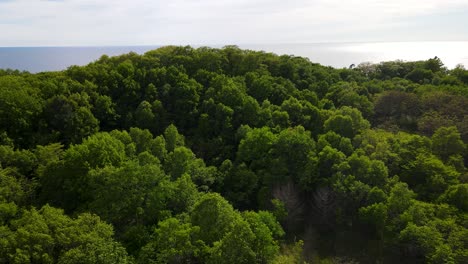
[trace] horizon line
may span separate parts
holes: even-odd
[[[468,40],[426,40],[408,41],[405,40],[401,41],[345,41],[341,42],[337,41],[323,42],[292,42],[270,43],[262,43],[222,44],[184,44],[180,43],[176,44],[144,44],[100,45],[45,45],[31,46],[27,45],[13,46],[0,46],[0,48],[106,48],[113,47],[117,48],[122,47],[157,47],[157,48],[169,46],[179,46],[183,47],[188,46],[196,48],[200,47],[204,47],[221,48],[228,46],[236,46],[238,47],[245,46],[278,45],[312,45],[335,44],[363,44],[374,43],[372,44],[381,43],[418,43],[438,42],[443,43],[468,42]]]

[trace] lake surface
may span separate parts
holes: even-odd
[[[385,42],[363,43],[327,43],[305,44],[272,44],[238,45],[242,49],[262,50],[275,53],[307,57],[313,62],[339,68],[348,67],[352,64],[358,65],[363,62],[377,62],[401,59],[405,61],[424,60],[438,56],[448,68],[453,68],[458,64],[462,64],[468,67],[468,41],[464,42]],[[0,47],[0,68],[9,68],[34,72],[63,70],[72,65],[85,65],[96,60],[103,54],[111,56],[127,53],[132,51],[141,54],[161,46],[155,45],[153,46],[126,46],[118,47],[114,46],[104,47]],[[212,45],[218,49],[221,45]]]

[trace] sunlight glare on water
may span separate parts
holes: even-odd
[[[436,56],[440,58],[446,67],[450,69],[454,68],[457,64],[463,64],[468,68],[468,42],[435,42],[376,42],[354,43],[327,43],[305,44],[289,44],[241,45],[241,48],[257,50],[262,50],[275,53],[307,57],[312,61],[325,65],[339,68],[348,67],[352,64],[357,65],[363,62],[367,62],[378,63],[384,61],[402,60],[404,61],[427,60]]]
[[[359,43],[336,47],[337,50],[353,53],[360,54],[364,57],[375,58],[381,61],[401,60],[408,61],[426,60],[436,56],[440,58],[448,68],[452,68],[459,64],[463,64],[468,67],[468,42],[388,42],[390,43],[383,42],[379,43]],[[374,58],[373,62],[376,62]]]

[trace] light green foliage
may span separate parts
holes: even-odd
[[[468,259],[468,229],[465,227],[457,227],[452,230],[448,236],[447,241],[448,244],[452,250],[452,251],[455,255],[455,259],[458,263],[462,263],[467,261]]]
[[[258,129],[254,129],[248,132],[247,133],[244,139],[241,140],[237,154],[238,159],[247,163],[249,167],[255,170],[260,169],[265,169],[268,165],[268,154],[277,140],[277,136],[270,131],[271,130],[266,127]]]
[[[328,178],[332,176],[335,172],[339,171],[339,166],[345,161],[346,157],[343,153],[331,147],[327,146],[322,149],[318,155],[318,169],[319,177],[322,178]]]
[[[254,214],[257,214],[260,219],[269,229],[269,231],[274,239],[278,239],[282,238],[285,234],[285,233],[281,225],[279,224],[278,219],[274,213],[267,211],[259,211]],[[277,243],[274,240],[273,243]]]
[[[212,249],[210,249],[210,255],[207,260],[206,263],[214,264],[219,263],[246,263],[256,263],[256,252],[250,247],[254,242],[255,236],[251,229],[246,221],[241,220],[234,222],[231,230],[219,241],[215,242]]]
[[[414,192],[409,189],[407,184],[403,183],[397,183],[392,188],[388,200],[388,205],[389,213],[392,218],[397,216],[404,212],[407,209],[414,203],[413,199],[415,196]]]
[[[170,175],[171,175],[173,179],[177,179],[179,177],[184,173],[188,172],[189,168],[192,163],[196,158],[194,153],[189,149],[185,147],[177,147],[169,154],[168,159],[167,166],[170,166],[167,170]]]
[[[288,214],[284,204],[281,200],[277,199],[272,199],[271,201],[274,207],[273,213],[277,220],[281,221],[285,220]]]
[[[74,210],[83,202],[89,201],[89,189],[90,179],[87,173],[92,169],[102,168],[108,166],[118,166],[122,164],[126,158],[124,143],[114,138],[108,133],[98,133],[83,141],[83,143],[78,145],[73,145],[63,153],[63,159],[51,163],[47,165],[40,179],[42,187],[41,195],[44,200],[55,205],[61,205],[66,210]]]
[[[196,241],[195,238],[199,232],[199,228],[188,223],[184,223],[175,218],[169,218],[159,222],[157,227],[153,233],[150,242],[143,247],[138,258],[138,263],[174,263],[189,262],[197,257],[203,248],[203,241]]]
[[[319,135],[317,144],[317,148],[318,150],[322,150],[325,146],[329,146],[333,148],[337,149],[344,153],[344,154],[349,155],[353,152],[353,147],[350,139],[339,135],[333,131],[329,131],[325,134]]]
[[[156,221],[165,215],[164,211],[166,208],[166,196],[172,194],[168,191],[167,182],[167,178],[157,164],[144,164],[140,165],[138,161],[129,161],[118,167],[109,166],[101,169],[97,169],[90,171],[87,177],[89,178],[89,186],[87,192],[90,203],[84,207],[99,215],[105,220],[119,227],[127,226],[131,223],[137,224],[152,223]]]
[[[403,222],[409,223],[413,223],[419,226],[429,225],[427,224],[434,219],[436,215],[436,210],[439,210],[438,209],[435,205],[418,201],[414,201],[414,202],[403,214],[399,215]]]
[[[209,263],[265,263],[270,261],[277,255],[279,248],[276,239],[284,235],[282,228],[277,222],[273,215],[267,212],[246,212],[242,214],[236,211],[218,194],[205,194],[194,204],[188,217],[183,216],[179,219],[170,218],[160,221],[149,242],[141,251],[139,257],[139,263],[175,263],[200,260]]]
[[[167,157],[166,142],[164,138],[165,137],[159,136],[155,138],[154,138],[151,143],[151,153],[155,156],[161,161],[164,162]]]
[[[98,133],[84,140],[82,144],[74,145],[64,153],[64,161],[70,165],[74,164],[74,166],[66,166],[70,167],[87,168],[85,169],[103,167],[107,165],[118,165],[125,160],[125,154],[124,145],[118,140],[114,138],[108,133]]]
[[[372,113],[373,104],[369,100],[367,96],[367,90],[362,87],[358,87],[356,83],[352,82],[341,82],[331,87],[325,97],[325,98],[329,99],[334,102],[337,107],[345,106],[349,106],[357,109],[362,112],[364,116],[370,116]]]
[[[405,166],[401,176],[403,181],[407,182],[416,192],[423,199],[429,199],[434,200],[440,195],[451,185],[458,183],[458,179],[459,173],[452,167],[444,165],[442,161],[431,155],[421,155],[423,154],[417,156],[414,161]]]
[[[170,183],[166,191],[167,203],[167,208],[171,210],[174,215],[186,212],[193,206],[198,199],[201,194],[197,189],[197,185],[193,183],[190,176],[188,174],[184,174],[175,181]]]
[[[455,259],[460,256],[455,255],[449,245],[445,244],[442,235],[432,226],[417,226],[411,223],[400,233],[399,238],[403,246],[408,253],[413,256],[423,256],[428,263],[460,263],[455,261]]]
[[[125,152],[126,156],[131,157],[132,157],[136,155],[136,145],[133,141],[133,140],[129,133],[126,131],[112,130],[112,131],[108,133],[114,138],[119,140],[120,142],[124,144]]]
[[[367,196],[367,203],[369,204],[373,204],[386,201],[387,197],[387,194],[381,189],[377,187],[373,187],[369,192]]]
[[[345,106],[337,110],[338,114],[351,117],[352,121],[352,125],[354,133],[357,134],[365,130],[366,129],[370,128],[370,124],[369,121],[364,118],[359,110],[351,107]]]
[[[26,181],[21,178],[17,179],[12,171],[7,169],[0,169],[0,224],[5,224],[6,222],[17,214],[19,207],[23,204],[27,194],[26,188]]]
[[[411,255],[416,256],[424,256],[428,257],[434,254],[438,248],[442,246],[443,240],[441,235],[435,228],[428,226],[417,226],[411,223],[399,234],[399,239],[403,247],[407,247],[407,249]]]
[[[369,159],[367,156],[360,156],[355,153],[346,160],[350,168],[346,173],[355,176],[357,180],[359,180],[369,185],[383,187],[387,183],[388,171],[385,165],[382,161]]]
[[[166,172],[170,175],[173,180],[178,179],[181,175],[186,174],[190,175],[192,181],[196,183],[198,187],[202,190],[209,190],[211,186],[215,183],[217,175],[217,171],[215,167],[209,166],[207,167],[202,159],[196,158],[194,153],[189,149],[185,147],[176,147],[173,152],[169,153],[167,160],[165,164]]]
[[[271,152],[273,160],[271,166],[274,166],[276,170],[272,170],[271,173],[273,179],[268,179],[272,182],[285,182],[288,180],[287,176],[289,176],[291,180],[298,182],[302,181],[305,183],[313,180],[303,180],[300,178],[309,177],[314,177],[309,174],[314,173],[314,168],[307,168],[308,165],[314,157],[312,157],[315,151],[315,142],[311,137],[310,132],[306,131],[302,126],[292,128],[281,131]]]
[[[359,215],[363,222],[368,224],[372,226],[377,234],[381,235],[380,231],[381,232],[382,232],[385,226],[387,218],[388,213],[387,211],[387,207],[382,203],[376,203],[369,206],[360,208],[359,211]]]
[[[63,153],[63,145],[56,143],[54,143],[49,145],[43,146],[37,146],[35,150],[35,155],[37,159],[38,167],[37,165],[36,174],[40,177],[44,176],[43,175],[45,170],[50,164],[58,162],[62,157]]]
[[[136,154],[146,151],[151,151],[152,145],[153,136],[150,131],[145,129],[145,130],[137,128],[130,128],[129,135],[131,138],[133,144],[134,142],[136,149]]]
[[[15,177],[15,174],[11,170],[5,169],[0,169],[0,178],[1,182],[0,187],[0,201],[5,202],[12,202],[19,203],[24,197],[25,193],[23,188],[25,183]]]
[[[184,139],[183,135],[180,135],[177,129],[174,125],[169,125],[164,132],[164,137],[166,144],[166,148],[168,152],[172,152],[175,148],[180,146],[184,146]]]
[[[355,132],[353,130],[353,122],[351,117],[347,116],[339,115],[339,114],[331,117],[327,120],[325,121],[324,126],[324,130],[328,132],[329,131],[333,131],[339,134],[344,137],[352,138],[353,137]]]
[[[156,123],[156,118],[154,112],[153,114],[152,106],[149,102],[145,101],[142,101],[139,105],[135,112],[135,122],[136,126],[143,128],[152,129]]]
[[[198,235],[199,239],[204,241],[207,245],[211,246],[214,242],[218,241],[223,237],[231,230],[233,229],[235,223],[241,218],[234,210],[230,204],[218,194],[212,193],[203,195],[196,203],[190,213],[191,224],[200,227],[200,234]]]
[[[29,150],[22,150],[14,149],[13,147],[5,145],[0,145],[0,167],[6,168],[11,167],[9,168],[14,168],[21,174],[25,176],[31,177],[34,169],[37,163],[37,159],[33,152]]]
[[[258,76],[259,75],[254,75],[254,73],[249,73],[246,75],[248,82],[248,93],[258,101],[263,102],[264,100],[271,99],[271,97],[277,85],[277,84],[274,83],[274,78],[270,76],[266,75]],[[251,80],[253,81],[248,81]]]
[[[454,254],[452,252],[449,246],[445,245],[440,245],[435,251],[429,259],[428,263],[435,264],[443,263],[446,264],[455,264]]]
[[[113,240],[113,231],[111,226],[100,221],[99,217],[89,214],[83,214],[74,220],[65,215],[62,210],[56,209],[49,206],[45,206],[39,210],[33,209],[24,212],[19,219],[11,221],[10,228],[5,246],[0,249],[5,261],[12,263],[127,263],[131,263],[131,259],[127,255],[125,249],[118,243]]]
[[[283,101],[281,105],[281,110],[286,111],[288,114],[293,125],[297,125],[301,123],[303,107],[301,103],[296,99],[296,98],[292,97],[287,100]]]
[[[450,204],[455,206],[461,210],[467,212],[468,210],[468,184],[459,184],[451,186],[450,186],[446,191],[439,199],[444,202],[446,202]]]
[[[288,264],[293,263],[298,264],[302,264],[306,263],[304,260],[302,255],[304,242],[301,239],[294,244],[289,246],[283,246],[281,254],[276,257],[272,262],[274,264]]]
[[[256,254],[256,258],[257,262],[264,263],[269,263],[276,256],[279,251],[279,247],[277,243],[274,239],[274,235],[279,238],[283,232],[282,228],[278,224],[273,216],[267,212],[262,212],[262,214],[254,212],[245,212],[241,215],[248,224],[249,224],[250,228],[254,234],[255,239],[251,243],[251,247]]]
[[[392,152],[396,153],[398,157],[400,166],[407,164],[415,160],[419,156],[430,155],[431,151],[431,147],[432,143],[430,139],[426,137],[402,132],[396,134],[395,138],[390,138],[391,142],[393,143],[392,148]]]
[[[442,127],[437,130],[432,137],[432,146],[434,153],[440,157],[444,160],[447,160],[449,156],[455,155],[459,155],[463,153],[465,149],[465,145],[461,139],[460,134],[457,129],[458,128],[451,126],[453,127]]]

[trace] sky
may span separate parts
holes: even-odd
[[[269,44],[343,42],[419,41],[468,41],[468,0],[163,0],[105,0],[0,0],[0,46],[74,46],[135,45],[186,45]]]

